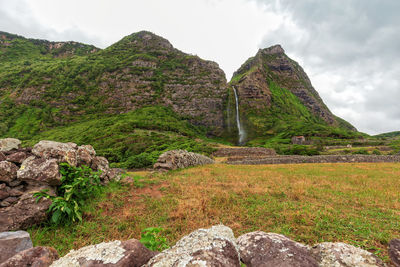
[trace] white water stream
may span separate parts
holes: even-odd
[[[242,125],[241,126],[239,111],[239,106],[237,93],[236,88],[232,86],[234,93],[235,97],[236,109],[236,122],[238,130],[239,139],[238,141],[239,145],[242,145],[244,141],[245,137],[246,134]]]

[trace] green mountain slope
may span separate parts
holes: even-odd
[[[279,45],[261,50],[253,57],[246,61],[234,75],[230,83],[231,87],[228,108],[229,125],[234,124],[235,116],[233,112],[234,106],[233,87],[237,90],[239,102],[240,117],[247,135],[247,141],[254,144],[261,140],[270,140],[287,142],[288,138],[297,135],[303,135],[309,138],[355,138],[359,135],[351,124],[333,115],[323,102],[316,90],[312,87],[311,82],[302,68],[285,54],[283,49]],[[230,127],[231,133],[235,130]]]

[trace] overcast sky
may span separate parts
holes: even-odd
[[[232,74],[249,57],[254,55],[259,48],[264,48],[276,44],[281,44],[289,56],[301,64],[309,76],[314,86],[333,113],[349,121],[361,131],[371,134],[400,130],[400,0],[394,0],[68,0],[0,0],[0,30],[22,35],[26,37],[46,39],[56,41],[74,40],[95,45],[104,48],[119,40],[124,36],[142,30],[149,30],[168,39],[175,47],[187,53],[195,54],[205,59],[216,61],[225,72],[229,81]]]

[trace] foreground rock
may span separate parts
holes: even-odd
[[[24,250],[32,248],[33,246],[29,233],[24,231],[18,231],[14,232],[1,232],[0,235],[0,263],[1,263],[12,257],[18,253]]]
[[[389,255],[393,263],[396,267],[400,267],[400,239],[394,239],[390,241],[389,246]]]
[[[6,152],[10,151],[14,149],[18,149],[20,147],[21,143],[21,141],[17,139],[13,138],[7,138],[3,139],[0,139],[0,152]]]
[[[259,231],[245,234],[241,236],[237,239],[240,254],[242,262],[248,267],[269,266],[284,267],[288,266],[307,267],[318,266],[318,262],[314,259],[307,246],[297,243],[282,235],[273,233],[267,233]]]
[[[36,158],[32,156],[27,159],[22,163],[21,168],[17,171],[17,176],[20,181],[24,181],[28,183],[35,184],[56,186],[61,184],[61,175],[59,172],[59,167],[58,163],[56,159],[52,159]]]
[[[53,261],[59,258],[57,251],[53,248],[47,247],[34,247],[36,248],[31,248],[23,251],[15,255],[4,262],[0,264],[0,267],[23,267],[27,266],[38,267],[47,267],[51,265]]]
[[[313,252],[321,267],[327,267],[331,266],[340,267],[357,267],[361,266],[366,267],[384,267],[385,265],[381,260],[371,253],[367,251],[361,249],[344,243],[339,243],[324,242],[326,243],[321,243],[313,247]]]
[[[234,236],[231,229],[223,225],[219,225],[206,229],[199,229],[184,237],[171,248],[164,251],[157,255],[148,262],[146,266],[160,267],[169,266],[236,266],[240,267],[239,255],[237,250]]]
[[[64,162],[69,164],[72,166],[77,166],[77,150],[78,146],[73,143],[62,143],[53,141],[43,140],[38,143],[33,147],[32,152],[35,156],[46,159],[57,159],[58,162]]]
[[[137,267],[142,266],[148,262],[156,253],[149,250],[145,247],[136,239],[132,239],[123,242],[117,241],[88,246],[75,251],[75,250],[70,251],[67,255],[54,262],[51,266],[58,267],[83,266],[88,267],[113,266],[117,267],[128,266]]]
[[[17,173],[18,167],[14,164],[10,162],[6,161],[1,161],[0,164],[0,182],[4,182],[9,183],[13,181],[13,180],[17,178]]]
[[[212,159],[203,155],[191,152],[184,150],[172,150],[164,153],[160,156],[154,166],[154,169],[161,171],[165,171],[178,169],[201,165],[212,164],[215,162]]]
[[[24,193],[15,205],[7,208],[0,209],[0,231],[6,231],[24,229],[28,228],[28,227],[41,222],[47,219],[47,211],[52,202],[48,199],[42,197],[38,202],[34,196],[33,198],[33,193],[45,188],[39,188],[36,190],[34,190]]]

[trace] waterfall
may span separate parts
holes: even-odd
[[[245,136],[245,132],[242,125],[241,126],[239,111],[239,106],[237,93],[236,88],[232,86],[234,93],[235,97],[236,109],[236,122],[238,130],[239,139],[238,141],[239,145],[243,144]]]

